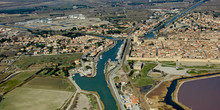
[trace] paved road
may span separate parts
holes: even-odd
[[[73,98],[72,99],[66,110],[70,110],[73,103],[76,97],[76,94],[79,93],[91,94],[95,96],[97,100],[100,110],[103,110],[102,107],[99,97],[95,94],[87,91],[82,90],[76,83],[72,78],[72,76],[69,76],[68,78],[75,87],[76,89],[76,91]]]
[[[128,51],[128,48],[131,41],[131,39],[128,39],[127,42],[127,44],[125,48],[124,52],[121,52],[125,54],[122,55],[122,59],[120,60],[118,61],[120,61],[118,65],[114,66],[116,67],[111,70],[110,71],[107,76],[107,82],[111,91],[112,92],[114,97],[116,100],[116,101],[118,104],[121,110],[125,110],[124,104],[121,99],[117,89],[115,85],[114,78],[113,80],[114,76],[113,75],[121,68],[123,63],[124,63],[127,51]]]

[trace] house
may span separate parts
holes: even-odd
[[[129,102],[125,104],[127,108],[127,109],[131,109],[132,106],[131,103],[130,104]]]
[[[138,98],[133,95],[131,95],[130,98],[133,104],[135,104],[135,105],[139,103],[139,102]]]
[[[81,60],[78,59],[74,60],[74,63],[77,65],[81,64],[80,63],[80,61]]]

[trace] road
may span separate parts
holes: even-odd
[[[91,94],[95,96],[97,100],[100,110],[103,110],[102,107],[99,97],[95,94],[87,91],[82,90],[76,83],[72,78],[72,76],[69,76],[68,78],[75,87],[76,89],[76,91],[73,98],[72,99],[66,110],[70,110],[73,103],[75,99],[77,94],[80,93]]]
[[[123,54],[121,58],[122,59],[117,60],[120,62],[114,67],[116,68],[114,68],[108,72],[107,77],[107,82],[112,93],[112,94],[114,97],[118,105],[121,110],[126,110],[124,106],[124,104],[121,99],[117,89],[115,85],[114,79],[114,75],[122,66],[126,59],[126,56],[129,50],[129,47],[131,43],[132,34],[138,26],[138,25],[135,26],[128,29],[129,30],[130,30],[128,34],[129,35],[126,42],[127,42],[125,47],[124,52],[121,53]]]
[[[118,92],[117,88],[116,88],[113,75],[121,68],[125,60],[126,54],[128,50],[130,42],[131,42],[131,41],[130,37],[127,41],[127,42],[124,52],[121,52],[125,54],[122,55],[122,59],[118,61],[121,61],[111,70],[109,72],[107,76],[107,82],[112,93],[112,94],[114,97],[116,101],[119,106],[120,109],[122,110],[126,110],[124,106],[124,104],[121,99]]]

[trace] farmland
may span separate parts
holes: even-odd
[[[23,110],[27,109],[36,110],[44,110],[59,109],[67,100],[69,98],[72,96],[75,90],[75,89],[67,79],[58,78],[44,77],[37,77],[22,86],[17,88],[5,95],[3,100],[0,104],[0,109],[13,110]]]
[[[1,84],[0,85],[0,92],[3,93],[7,91],[10,91],[11,90],[19,84],[23,82],[23,81],[31,76],[37,72],[36,70],[32,71],[27,71],[18,73],[17,75],[10,79],[8,81]]]
[[[66,91],[70,91],[74,92],[75,90],[74,86],[67,80],[69,79],[59,78],[43,77],[37,77],[35,78],[29,82],[28,82],[24,85],[22,86],[25,87],[29,88],[42,89],[58,90]]]
[[[54,55],[47,55],[43,56],[45,55],[39,56],[25,56],[21,57],[18,61],[15,62],[16,65],[22,69],[27,69],[29,66],[37,64],[51,64],[55,63],[56,64],[60,64],[65,66],[67,65],[71,65],[71,64],[75,59],[79,59],[80,58],[82,54],[80,53],[73,53],[75,54],[70,54]]]

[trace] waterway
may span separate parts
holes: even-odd
[[[212,77],[214,78],[209,78],[197,80],[186,82],[182,84],[179,90],[178,95],[178,101],[190,108],[191,108],[194,110],[220,110],[220,106],[219,102],[220,96],[220,85],[219,87],[220,81],[220,77]]]
[[[199,6],[206,1],[208,0],[201,0],[201,1],[192,6],[186,10],[177,15],[170,20],[163,24],[158,27],[148,34],[145,35],[145,37],[152,38],[156,37],[155,36],[154,32],[155,32],[168,25],[168,24],[173,22],[177,19],[182,16],[186,13],[195,8]]]
[[[175,103],[172,99],[172,95],[175,90],[176,89],[178,80],[186,79],[199,78],[210,76],[220,74],[220,73],[215,73],[211,74],[205,75],[194,76],[183,78],[185,77],[173,80],[170,86],[169,88],[168,86],[168,91],[164,99],[164,102],[169,105],[170,105],[174,108],[178,110],[184,110],[181,106]],[[218,86],[218,89],[220,89],[220,86]],[[206,87],[205,87],[205,89],[209,89]],[[209,85],[205,84],[207,85],[206,86],[211,86]],[[202,97],[204,96],[200,96],[198,97]],[[211,110],[213,109],[209,109],[207,110]],[[213,89],[215,89],[214,87]],[[201,90],[200,92],[202,92]],[[204,98],[203,100],[205,100]],[[218,100],[217,102],[219,102]],[[198,110],[200,110],[199,108]]]
[[[105,110],[118,110],[118,108],[116,104],[116,102],[112,95],[105,79],[105,75],[104,70],[105,66],[103,65],[109,60],[107,59],[111,59],[111,61],[117,61],[116,57],[117,55],[117,53],[120,47],[123,43],[123,40],[117,40],[117,42],[116,46],[111,49],[110,50],[103,53],[102,55],[102,59],[99,59],[97,63],[97,73],[95,77],[93,78],[82,77],[78,74],[73,77],[74,79],[81,89],[89,91],[94,91],[98,92],[99,95],[105,107]]]

